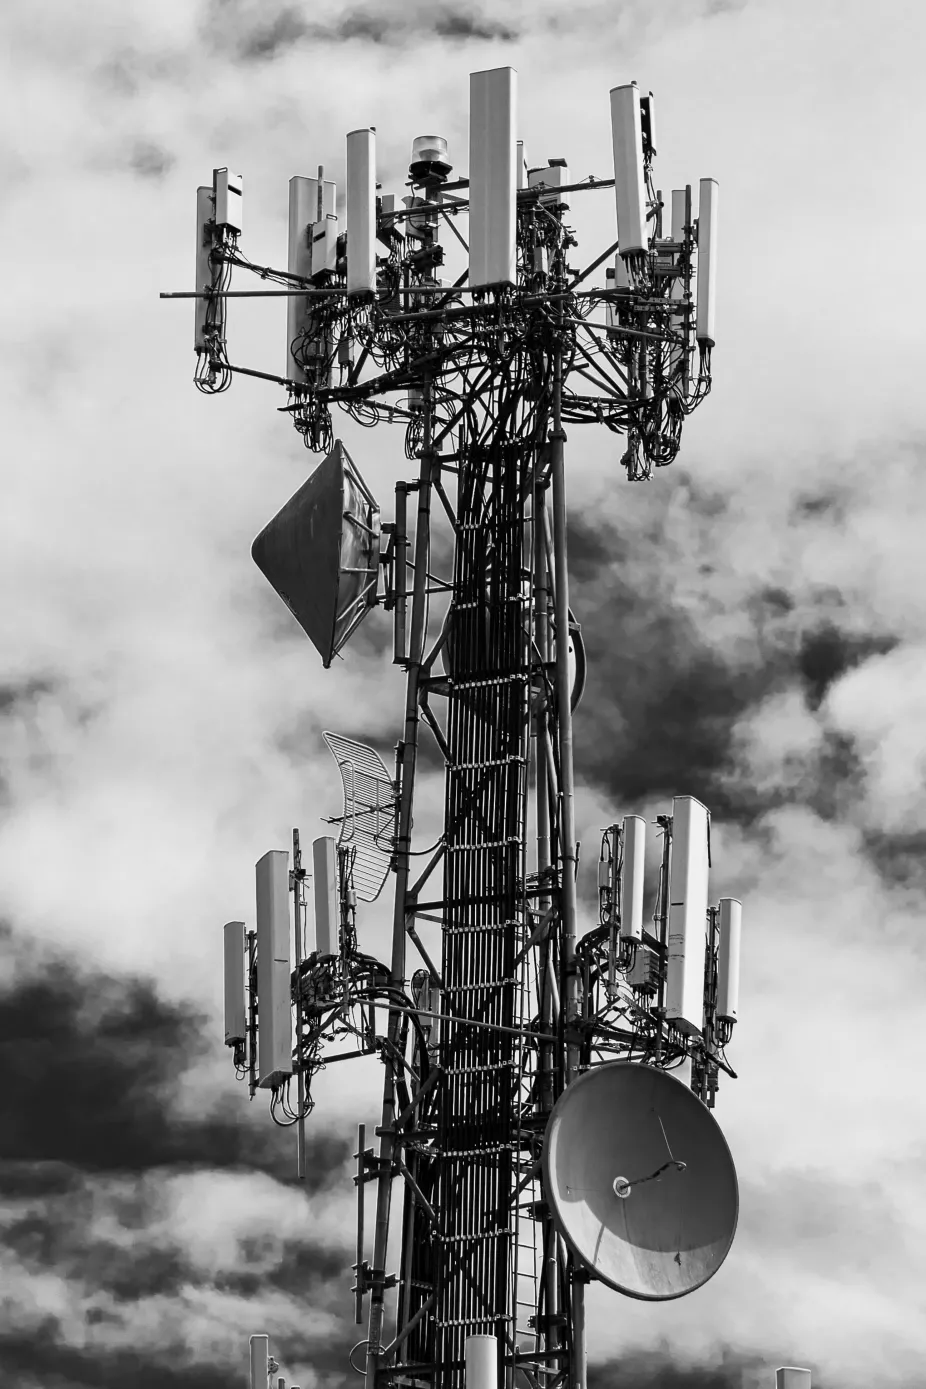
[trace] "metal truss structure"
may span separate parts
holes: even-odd
[[[333,407],[365,425],[400,420],[417,475],[397,485],[395,521],[385,528],[380,601],[394,614],[394,658],[407,672],[404,718],[393,780],[342,741],[334,750],[344,777],[345,801],[336,885],[336,939],[302,959],[303,878],[298,851],[291,879],[296,894],[295,1039],[291,1070],[299,1079],[299,1103],[289,1109],[286,1080],[272,1086],[277,1119],[302,1123],[311,1105],[311,1077],[322,1060],[378,1052],[385,1066],[377,1150],[358,1144],[359,1211],[355,1296],[367,1388],[392,1384],[451,1389],[462,1386],[471,1336],[496,1337],[500,1385],[580,1389],[585,1380],[584,1293],[590,1274],[555,1221],[541,1171],[542,1148],[551,1113],[570,1081],[605,1060],[625,1059],[668,1070],[691,1060],[691,1088],[711,1104],[731,1024],[716,1017],[718,927],[714,908],[708,937],[704,1027],[688,1029],[666,1007],[670,817],[660,817],[665,850],[653,931],[622,937],[619,892],[623,831],[613,826],[602,841],[600,926],[578,939],[573,713],[583,682],[585,652],[569,599],[565,449],[567,425],[600,424],[626,440],[621,462],[630,480],[643,480],[677,456],[684,419],[710,392],[712,336],[698,330],[694,285],[699,233],[689,188],[673,195],[671,235],[663,230],[663,199],[653,182],[652,106],[645,98],[640,157],[646,189],[646,245],[623,255],[618,242],[581,267],[568,217],[571,199],[615,186],[615,178],[569,182],[562,160],[518,180],[513,281],[483,288],[439,283],[447,236],[469,249],[460,227],[471,206],[467,179],[450,180],[445,148],[417,149],[404,206],[377,199],[375,280],[369,293],[350,290],[350,183],[347,238],[337,239],[320,170],[317,213],[308,230],[323,251],[304,274],[255,266],[241,253],[235,222],[206,217],[197,321],[200,389],[222,391],[239,370],[227,360],[225,318],[232,267],[255,269],[290,299],[289,369],[287,410],[309,449],[328,455],[334,446]],[[412,846],[416,772],[422,737],[431,739],[445,766],[444,828],[430,855]],[[356,899],[377,895],[389,866],[396,877],[392,953],[387,965],[358,950]],[[367,1255],[363,1192],[372,1181],[377,1196],[372,1248]],[[388,1270],[389,1236],[401,1224],[400,1265]]]

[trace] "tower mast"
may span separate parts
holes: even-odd
[[[614,178],[570,182],[564,159],[529,171],[516,132],[515,73],[504,67],[471,76],[470,175],[453,182],[446,140],[432,135],[415,139],[404,206],[376,193],[374,128],[347,135],[347,230],[340,234],[334,186],[319,176],[291,180],[288,271],[253,266],[240,250],[242,180],[222,169],[198,196],[196,384],[209,394],[226,389],[237,371],[281,381],[295,427],[323,461],[254,542],[255,560],[329,664],[377,602],[394,615],[394,661],[406,670],[404,721],[392,776],[373,748],[327,733],[345,788],[339,840],[314,841],[316,948],[303,950],[301,850],[295,836],[296,956],[288,956],[284,852],[260,859],[256,945],[248,934],[250,1023],[246,1029],[242,922],[226,929],[227,1040],[242,1071],[256,1067],[276,1122],[298,1124],[301,1175],[312,1075],[319,1065],[377,1052],[384,1065],[377,1152],[359,1142],[356,1304],[367,1389],[396,1385],[440,1389],[585,1389],[585,1286],[592,1276],[631,1296],[667,1299],[693,1290],[719,1267],[734,1237],[737,1186],[727,1147],[710,1113],[736,1013],[740,903],[708,907],[709,812],[689,795],[659,819],[665,841],[652,933],[642,927],[645,824],[633,815],[605,829],[599,863],[599,922],[580,936],[572,713],[584,686],[585,648],[569,603],[565,427],[593,422],[627,438],[621,465],[635,482],[676,457],[684,419],[710,391],[716,266],[717,184],[701,180],[701,232],[692,218],[691,188],[672,193],[671,236],[662,236],[662,195],[653,187],[654,103],[632,84],[611,91]],[[232,267],[256,269],[288,299],[286,373],[281,379],[228,361],[225,316]],[[397,484],[395,520],[382,526],[378,503],[332,428],[335,406],[363,424],[403,421],[415,478]],[[568,262],[577,241],[566,221],[573,197],[613,188],[619,239],[581,271]],[[429,852],[412,847],[416,777],[423,733],[444,761],[443,830]],[[355,902],[375,899],[391,871],[396,888],[389,964],[359,948]],[[369,1261],[365,1256],[364,1187],[372,1181],[377,1199]],[[452,285],[438,275],[459,242],[468,262]],[[399,1228],[398,1267],[389,1269],[390,1235]],[[661,1232],[669,1197],[676,1234]],[[346,1033],[355,1049],[331,1052]],[[603,286],[590,279],[608,260]]]

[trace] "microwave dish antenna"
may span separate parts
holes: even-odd
[[[544,1182],[556,1227],[590,1275],[624,1294],[641,1300],[669,1301],[694,1291],[718,1271],[732,1245],[738,1217],[738,1185],[732,1157],[719,1125],[695,1093],[665,1070],[619,1060],[585,1072],[563,1091],[550,1116],[543,1151]]]

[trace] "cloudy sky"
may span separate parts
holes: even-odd
[[[306,1191],[294,1184],[291,1143],[235,1085],[220,1041],[221,922],[253,913],[253,861],[338,809],[338,782],[319,738],[326,726],[371,739],[388,758],[399,729],[401,687],[373,619],[338,670],[325,672],[249,559],[251,540],[311,466],[270,384],[241,380],[217,402],[193,392],[192,306],[157,301],[158,289],[191,287],[195,187],[226,162],[245,176],[245,251],[258,263],[284,263],[287,178],[325,168],[342,184],[345,131],[377,125],[381,182],[400,193],[413,135],[442,132],[464,171],[468,72],[505,63],[520,71],[520,127],[533,163],[565,156],[575,176],[609,173],[608,87],[633,79],[657,93],[660,187],[716,176],[722,199],[716,390],[687,428],[680,461],[646,487],[625,484],[616,440],[574,430],[569,442],[574,607],[585,629],[591,678],[578,721],[579,820],[589,862],[601,827],[622,813],[666,811],[673,792],[699,795],[714,811],[715,891],[745,900],[742,1012],[730,1053],[741,1079],[723,1084],[717,1111],[741,1173],[741,1226],[731,1255],[711,1284],[678,1304],[644,1305],[592,1291],[589,1336],[594,1385],[721,1389],[768,1385],[776,1363],[808,1364],[824,1389],[919,1385],[926,1348],[926,1110],[917,1040],[926,981],[926,574],[921,265],[926,249],[924,7],[901,0],[603,0],[337,4],[327,0],[8,1],[0,25],[4,305],[0,320],[4,441],[0,711],[0,1381],[26,1389],[231,1389],[244,1383],[247,1333],[268,1330],[290,1384],[346,1385],[353,1194],[347,1173],[357,1120],[376,1121],[377,1068],[320,1078]],[[231,306],[231,360],[279,372],[286,342],[281,301]],[[401,440],[344,428],[343,438],[384,503],[400,468]],[[613,238],[611,202],[603,194],[574,215],[589,260]],[[421,830],[433,829],[439,786],[423,778]],[[375,946],[387,903],[360,923]]]

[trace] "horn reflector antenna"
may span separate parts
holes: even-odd
[[[718,1270],[731,1247],[738,1218],[738,1185],[732,1157],[723,1134],[708,1109],[693,1092],[672,1075],[641,1063],[616,1062],[600,1065],[584,1073],[564,1091],[551,1113],[543,1150],[544,1188],[556,1226],[578,1259],[594,1277],[628,1296],[646,1300],[671,1300],[696,1290]]]
[[[318,650],[326,669],[376,601],[380,554],[380,509],[341,442],[337,440],[332,451],[253,541],[252,558]]]

